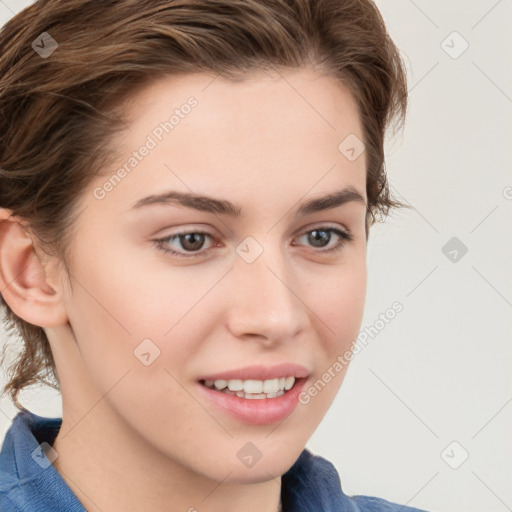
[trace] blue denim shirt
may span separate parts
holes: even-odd
[[[40,448],[40,443],[53,444],[61,425],[61,418],[45,418],[26,410],[18,413],[6,434],[0,454],[0,512],[83,512],[86,510]],[[418,509],[398,505],[382,499],[364,496],[349,497],[343,493],[337,471],[331,463],[305,449],[292,467],[282,477],[281,499],[283,512],[425,512]]]

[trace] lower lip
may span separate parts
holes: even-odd
[[[198,383],[201,391],[213,404],[237,419],[243,422],[254,425],[270,425],[283,420],[292,413],[298,403],[298,397],[303,387],[306,380],[305,378],[297,379],[293,387],[282,395],[274,398],[252,399],[247,399],[214,390]]]

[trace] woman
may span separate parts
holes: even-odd
[[[386,129],[405,116],[407,88],[401,58],[371,0],[116,1],[50,0],[34,4],[11,20],[1,32],[0,134],[0,284],[7,317],[23,338],[24,347],[5,389],[20,410],[5,438],[1,454],[0,505],[1,510],[187,511],[366,511],[417,510],[366,496],[347,497],[331,463],[303,449],[334,399],[347,370],[338,355],[350,353],[361,324],[366,292],[366,251],[370,226],[390,209],[401,205],[389,195],[384,167],[383,141]],[[38,380],[49,382],[62,392],[63,419],[43,418],[24,409],[17,400],[18,391]]]

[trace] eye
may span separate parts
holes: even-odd
[[[159,249],[165,253],[169,253],[181,257],[192,257],[208,251],[207,250],[199,252],[199,250],[203,247],[206,237],[209,237],[213,239],[213,235],[207,232],[201,231],[186,231],[178,233],[159,239],[153,240]],[[179,251],[169,248],[170,243],[177,242],[185,252]],[[192,254],[185,254],[189,252]]]
[[[328,246],[334,238],[335,242],[330,248],[316,252],[323,253],[329,253],[341,250],[345,245],[347,243],[353,241],[353,235],[349,232],[337,228],[326,226],[320,226],[303,234],[299,238],[305,238],[308,244],[310,244],[315,248],[322,248]],[[334,232],[335,237],[331,236]]]
[[[207,238],[214,239],[213,235],[204,231],[184,231],[159,239],[153,240],[159,250],[161,250],[165,253],[174,255],[180,257],[192,257],[201,255],[209,251],[212,247],[202,250]],[[345,244],[353,240],[353,235],[349,232],[337,228],[326,226],[322,226],[306,232],[298,238],[306,238],[306,242],[316,249],[320,248],[319,253],[329,253],[341,250]],[[329,249],[322,249],[328,246],[334,238],[335,242]],[[170,248],[174,242],[181,247],[174,245],[175,249]],[[293,245],[301,245],[294,242]],[[332,234],[336,235],[333,238]]]

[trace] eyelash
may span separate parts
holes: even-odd
[[[201,252],[197,251],[189,254],[185,254],[168,248],[168,242],[177,239],[181,236],[188,234],[208,235],[214,240],[214,236],[209,232],[199,231],[187,231],[179,232],[163,238],[153,240],[158,249],[167,254],[171,254],[175,256],[187,258],[198,256],[207,252],[214,247],[212,247]],[[305,232],[301,236],[306,235],[314,231],[319,231],[332,232],[340,237],[340,241],[333,247],[329,249],[315,251],[321,254],[335,253],[343,249],[346,244],[353,241],[353,235],[348,231],[343,231],[337,228],[325,226],[319,226]]]

